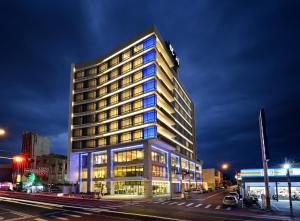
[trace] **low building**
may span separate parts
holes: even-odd
[[[206,184],[207,188],[212,188],[214,190],[222,185],[223,177],[222,173],[214,168],[209,168],[207,169],[203,169],[203,182]]]
[[[264,175],[263,169],[242,169],[239,175],[238,179],[240,183],[240,191],[243,196],[254,195],[260,198],[262,194],[265,194],[265,190]],[[271,198],[276,198],[278,194],[278,199],[288,199],[288,191],[287,174],[287,170],[282,168],[271,168],[268,170],[269,180],[269,189]],[[291,187],[292,196],[300,196],[300,167],[290,169]]]

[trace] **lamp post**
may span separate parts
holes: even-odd
[[[286,162],[283,167],[284,167],[285,170],[286,168],[287,174],[286,172],[288,184],[289,201],[290,211],[290,216],[292,217],[294,216],[293,211],[292,201],[291,192],[291,183],[290,174],[290,170],[289,172],[291,165],[287,162]]]
[[[1,128],[0,129],[0,137],[5,136],[6,132],[5,129]]]

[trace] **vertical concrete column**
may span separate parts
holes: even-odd
[[[113,156],[110,149],[108,149],[107,152],[107,181],[108,179],[107,184],[107,190],[110,195],[113,195],[114,193],[113,183],[111,181],[113,177]]]
[[[170,196],[172,200],[173,192],[174,192],[172,182],[172,175],[171,170],[172,172],[171,163],[171,152],[168,151],[168,156],[167,154],[168,160],[167,158],[168,166],[167,164],[168,170],[169,182],[169,186]]]
[[[144,194],[146,198],[152,198],[153,194],[152,193],[152,168],[151,151],[151,145],[149,142],[145,142],[144,145],[144,179],[145,177],[144,184]]]
[[[93,170],[92,172],[93,163],[92,154],[93,153],[89,152],[87,158],[87,168],[88,166],[87,170],[88,168],[87,173],[88,171],[87,176],[87,191],[89,194],[92,190],[92,176]]]

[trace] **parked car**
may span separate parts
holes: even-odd
[[[238,205],[238,199],[234,196],[230,195],[226,195],[228,196],[225,196],[223,200],[223,204],[224,206],[228,206],[237,207]]]
[[[228,195],[236,197],[238,201],[240,199],[240,195],[236,192],[229,192],[229,194]]]
[[[199,193],[199,194],[203,193],[203,190],[201,189],[196,189],[192,190],[192,193]]]

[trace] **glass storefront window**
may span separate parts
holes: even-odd
[[[94,154],[94,164],[106,164],[107,162],[107,154],[105,153],[101,153],[103,154]]]
[[[95,167],[93,170],[93,178],[98,178],[105,179],[107,176],[107,168],[105,167]]]
[[[108,193],[106,182],[102,181],[93,181],[93,183],[92,187],[93,187],[92,191],[96,193],[101,193],[99,194],[104,195]]]
[[[129,150],[125,151],[117,152],[114,153],[114,162],[118,162],[119,163],[124,162],[128,162],[138,160],[142,160],[144,157],[144,150],[142,149],[135,149],[133,150]]]
[[[132,177],[143,176],[143,166],[129,166],[125,167],[114,167],[114,177]]]
[[[169,183],[165,182],[161,182],[153,181],[152,184],[152,189],[153,195],[158,195],[167,194],[169,191]]]
[[[133,195],[143,195],[144,193],[144,182],[142,181],[118,181],[120,182],[115,182],[113,183],[114,189],[114,193],[116,194]]]
[[[154,151],[152,151],[151,156],[152,161],[157,162],[164,164],[166,163],[166,158],[165,153],[161,153]]]
[[[163,166],[152,165],[152,176],[155,177],[167,177],[166,174],[167,176],[166,172],[166,168]]]

